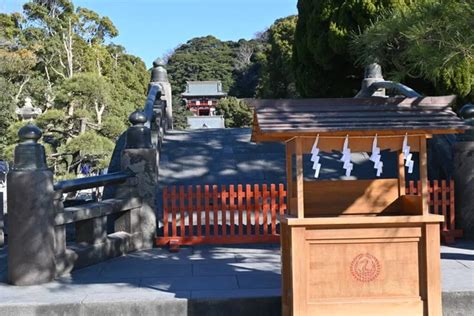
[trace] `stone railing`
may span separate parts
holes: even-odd
[[[53,184],[53,172],[47,167],[44,147],[37,142],[43,134],[36,126],[29,124],[19,130],[20,143],[15,150],[15,162],[8,176],[9,233],[8,237],[8,278],[10,283],[17,285],[27,285],[45,283],[76,268],[82,267],[135,250],[153,247],[153,243],[156,232],[155,199],[157,180],[157,149],[152,145],[150,128],[146,127],[147,117],[143,112],[134,112],[130,117],[131,126],[125,134],[125,144],[120,156],[120,171],[99,176],[64,181]],[[108,185],[116,185],[115,195],[100,202],[89,203],[73,207],[64,207],[63,202],[64,193]],[[74,242],[66,242],[66,225],[74,226]],[[108,234],[110,224],[114,229]]]

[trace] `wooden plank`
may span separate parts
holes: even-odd
[[[401,150],[398,153],[398,182],[399,192],[399,196],[406,195],[406,189],[405,191],[406,185],[405,169],[404,162],[404,156]]]
[[[446,180],[442,180],[441,183],[441,204],[442,214],[445,220],[444,221],[442,225],[442,229],[443,231],[447,231],[448,230],[447,225],[447,221],[449,220],[447,214],[447,193]]]
[[[169,236],[168,219],[168,213],[169,197],[168,188],[166,185],[163,189],[163,233],[164,237],[168,237]]]
[[[230,220],[230,235],[231,237],[235,235],[235,198],[236,196],[233,183],[229,187],[229,200]]]
[[[382,212],[399,197],[398,190],[399,190],[398,179],[376,179],[372,180],[354,180],[348,181],[342,180],[336,181],[330,180],[304,181],[304,194],[305,198],[304,203],[305,213],[305,217],[312,216],[337,216],[351,214],[378,214]]]
[[[243,198],[245,197],[245,193],[243,192],[243,188],[242,184],[238,184],[237,189],[237,197],[238,217],[238,235],[241,236],[243,235]]]
[[[427,306],[426,314],[432,316],[442,316],[441,297],[441,270],[439,253],[440,255],[440,238],[439,225],[435,224],[427,224],[425,227],[425,241],[423,251],[426,253],[425,260],[422,264],[424,265],[425,278],[426,282],[423,286],[426,290],[426,308]]]
[[[255,230],[255,234],[257,237],[260,233],[260,204],[261,206],[260,201],[261,195],[259,190],[259,186],[258,184],[254,184],[254,210]]]
[[[179,187],[179,202],[180,222],[180,236],[186,236],[185,231],[185,201],[184,186],[182,185],[180,186]]]
[[[203,210],[202,203],[202,190],[201,185],[197,185],[196,188],[196,202],[197,222],[197,236],[200,237],[201,237],[202,233],[202,221],[201,223],[202,215],[202,208]]]
[[[291,201],[290,199],[293,197],[293,192],[292,188],[293,184],[293,170],[292,163],[293,155],[295,151],[295,140],[291,140],[285,144],[286,158],[286,175],[288,192],[289,192],[287,201],[290,201],[288,202],[289,208],[289,213],[293,215],[297,215],[296,211],[296,207],[292,208]]]
[[[433,214],[439,214],[439,191],[438,180],[433,180]]]
[[[214,223],[213,234],[216,238],[219,234],[218,232],[219,222],[219,218],[218,214],[219,208],[219,202],[218,204],[219,198],[218,188],[217,184],[212,186],[213,190],[212,196],[213,200],[213,221]],[[209,236],[210,234],[206,235]]]
[[[307,293],[308,277],[309,257],[308,248],[308,244],[305,238],[305,227],[290,227],[291,241],[291,256],[292,278],[292,282],[291,286],[292,290],[293,308],[292,315],[307,315],[307,301],[308,297]]]
[[[412,195],[418,195],[417,191],[414,185],[414,181],[412,180],[410,180],[409,183],[409,194]]]
[[[277,234],[276,229],[276,213],[277,203],[276,199],[277,195],[276,186],[275,184],[271,184],[270,186],[271,196],[270,209],[271,207],[271,234],[275,235]]]
[[[419,137],[420,145],[419,161],[420,175],[421,190],[422,202],[422,209],[424,215],[429,214],[429,201],[428,203],[429,196],[428,189],[427,166],[427,158],[426,137]]]
[[[176,197],[177,199],[176,190],[176,186],[172,186],[171,191],[171,203],[172,221],[172,235],[173,237],[177,236],[177,229],[176,224],[177,226],[176,219]]]
[[[268,189],[267,184],[263,184],[262,187],[262,199],[263,203],[262,207],[263,225],[263,234],[266,235],[268,234],[268,214],[269,206],[270,206],[268,202],[269,197],[269,193]]]
[[[252,205],[251,201],[253,197],[253,195],[251,190],[251,186],[252,185],[248,184],[246,186],[246,196],[245,194],[246,202],[246,233],[247,235],[251,235],[251,228],[252,226],[251,221],[251,217]]]
[[[296,212],[298,218],[303,218],[304,216],[304,177],[303,162],[302,141],[299,137],[296,140],[296,197],[296,208],[297,208]]]
[[[286,122],[309,122],[315,120],[327,119],[350,118],[355,119],[378,118],[382,116],[385,118],[395,118],[402,117],[404,118],[419,117],[420,113],[427,116],[442,118],[454,116],[452,112],[436,110],[406,109],[405,110],[373,111],[322,111],[317,113],[304,111],[294,111],[284,112],[284,118]],[[260,123],[269,123],[281,121],[280,117],[282,112],[261,112],[258,117]],[[324,117],[320,114],[324,112]]]
[[[227,236],[227,219],[226,217],[228,208],[227,203],[228,194],[225,185],[221,185],[221,207],[222,227],[222,236],[225,237]]]
[[[210,198],[209,185],[205,185],[204,188],[204,202],[205,222],[205,236],[210,236]]]
[[[194,232],[194,220],[193,218],[194,214],[193,210],[194,210],[193,200],[194,196],[193,191],[193,187],[192,185],[188,185],[187,195],[188,197],[188,234],[191,238],[193,236]]]

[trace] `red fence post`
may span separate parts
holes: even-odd
[[[202,194],[201,185],[197,185],[196,188],[196,202],[197,222],[197,236],[200,237],[201,237],[202,233]]]
[[[238,223],[239,227],[238,232],[239,236],[243,236],[243,203],[244,193],[242,189],[242,185],[240,183],[238,186],[237,192],[237,196],[238,214]]]
[[[169,200],[168,187],[164,187],[163,190],[163,233],[164,237],[168,237],[169,236],[168,227],[168,206]]]
[[[259,186],[260,185],[256,184],[254,186],[254,208],[255,228],[255,234],[257,237],[260,233],[260,217],[259,219],[260,211],[260,197]]]
[[[251,202],[252,196],[251,185],[247,184],[246,187],[246,227],[247,235],[251,235],[251,212],[252,206]]]
[[[221,207],[222,227],[222,236],[225,237],[227,236],[227,218],[226,218],[228,206],[227,208],[227,199],[228,195],[225,184],[224,186],[223,184],[221,187]]]
[[[270,188],[271,194],[271,201],[270,205],[271,211],[271,233],[272,235],[276,235],[276,197],[277,193],[275,188],[275,184],[271,184]]]
[[[229,200],[230,220],[230,235],[232,238],[235,234],[235,196],[234,185],[231,184],[229,187]]]

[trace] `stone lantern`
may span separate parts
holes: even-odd
[[[42,110],[40,108],[32,106],[32,100],[29,96],[25,98],[24,106],[15,110],[15,112],[20,120],[32,120],[42,114]]]

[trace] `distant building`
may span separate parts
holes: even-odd
[[[208,128],[224,128],[224,117],[215,114],[217,105],[220,99],[226,97],[227,93],[223,91],[222,85],[221,81],[188,81],[186,87],[186,91],[180,95],[185,102],[187,109],[193,113],[193,116],[188,117],[188,125],[191,129]]]
[[[228,95],[223,90],[221,81],[188,81],[186,87],[186,91],[183,93],[181,95],[186,104],[187,108],[196,116],[213,116],[217,105],[219,100],[220,99]]]

